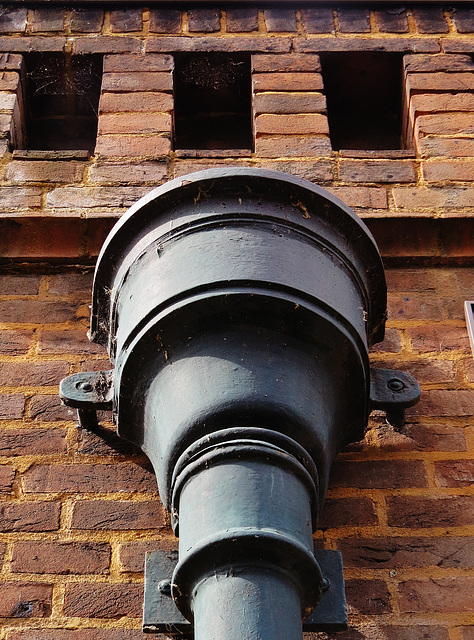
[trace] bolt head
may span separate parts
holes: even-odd
[[[93,387],[91,383],[87,381],[83,381],[83,382],[78,383],[77,388],[82,391],[85,392],[89,392],[93,391]]]
[[[389,380],[387,384],[388,388],[392,391],[402,391],[405,387],[405,385],[402,380],[396,379],[397,378],[393,378]]]

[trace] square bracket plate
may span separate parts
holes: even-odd
[[[173,636],[188,636],[193,634],[193,628],[190,622],[185,619],[176,607],[166,586],[171,580],[178,557],[178,551],[154,551],[146,553],[145,568],[145,586],[143,628],[144,633],[161,633]],[[329,584],[329,588],[324,591],[319,604],[303,623],[303,631],[337,631],[346,629],[348,625],[341,552],[329,550],[315,550],[314,554],[324,576]],[[160,584],[166,587],[160,589]]]

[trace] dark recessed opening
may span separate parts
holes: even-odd
[[[252,149],[251,89],[250,56],[242,54],[206,53],[186,53],[175,55],[174,88],[174,104],[175,110],[174,139],[175,149]]]
[[[30,53],[25,56],[26,73],[24,103],[26,134],[25,148],[32,150],[60,150],[85,149],[93,152],[96,143],[98,112],[102,73],[102,56],[94,55],[75,56],[56,53]]]
[[[401,125],[402,93],[402,54],[353,52],[347,53],[321,53],[322,70],[327,102],[329,126],[332,145],[334,150],[347,149],[400,149],[402,145]]]

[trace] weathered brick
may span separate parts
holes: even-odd
[[[267,161],[261,161],[258,166],[265,169],[272,169],[289,173],[314,182],[327,182],[333,179],[332,165],[329,159],[319,158],[315,160],[301,160],[297,161],[289,160]]]
[[[123,32],[142,31],[142,7],[139,8],[115,9],[110,12],[110,28],[112,32]]]
[[[327,188],[330,192],[339,198],[346,204],[351,207],[364,208],[385,209],[388,208],[387,192],[383,188],[375,187],[364,187],[353,186],[349,187],[333,187]],[[389,344],[387,341],[386,346]]]
[[[356,579],[348,579],[345,584],[347,600],[348,612],[352,614],[379,615],[391,612],[390,599],[386,583],[384,581],[375,579],[370,580]]]
[[[119,550],[119,559],[122,571],[127,572],[143,572],[144,570],[145,553],[149,551],[168,549],[177,549],[177,540],[172,538],[166,540],[125,543],[120,545]]]
[[[165,163],[153,163],[152,162],[139,164],[97,164],[92,166],[90,172],[90,181],[101,184],[149,184],[158,185],[166,178],[167,172],[167,167]]]
[[[20,207],[37,208],[41,206],[41,198],[42,190],[38,187],[6,187],[4,186],[0,188],[0,209],[9,209],[12,207]]]
[[[396,206],[404,209],[435,208],[439,207],[458,208],[472,206],[474,191],[474,187],[433,187],[429,188],[411,187],[395,187],[392,192]]]
[[[418,147],[421,154],[424,157],[450,156],[457,157],[474,157],[474,138],[470,139],[466,138],[450,138],[428,137],[423,137],[418,142]]]
[[[440,578],[424,580],[409,580],[402,582],[398,585],[400,611],[404,613],[413,612],[434,612],[441,614],[473,611],[472,595],[474,588],[474,579],[467,577],[458,577],[454,578]]]
[[[301,11],[302,22],[307,33],[331,33],[334,29],[334,16],[332,8],[321,6],[323,7],[311,8],[302,8]]]
[[[361,160],[341,159],[339,163],[339,171],[340,179],[344,181],[351,182],[414,182],[416,179],[416,175],[413,161],[407,160]]]
[[[474,523],[474,505],[470,496],[439,496],[435,497],[415,496],[394,496],[388,498],[388,526],[408,528],[448,527],[469,525]]]
[[[474,180],[474,160],[461,159],[463,160],[432,160],[428,162],[422,162],[422,168],[423,178],[427,181],[470,181]]]
[[[52,629],[45,628],[41,629],[20,629],[10,630],[7,635],[8,640],[143,640],[143,633],[141,629],[105,629],[101,628],[59,629]],[[443,638],[433,638],[431,640],[446,640]]]
[[[269,9],[265,9],[264,16],[268,32],[294,32],[297,30],[296,23],[296,13],[294,9],[277,7]]]
[[[99,105],[99,113],[118,112],[165,112],[173,110],[173,99],[172,95],[165,93],[149,92],[135,92],[131,93],[108,93],[102,94]]]
[[[344,538],[338,541],[337,546],[342,551],[344,566],[384,569],[411,567],[469,568],[474,565],[473,540],[468,537],[454,537],[450,536],[445,538],[437,537],[422,537],[412,538],[408,537],[370,538]]]
[[[124,92],[137,91],[161,91],[172,90],[172,78],[171,73],[165,72],[114,72],[104,74],[102,84],[102,91]]]
[[[326,97],[320,93],[296,93],[273,92],[269,93],[260,93],[254,96],[254,111],[256,114],[265,113],[288,114],[325,112],[326,108]]]
[[[102,424],[96,429],[96,433],[91,432],[84,429],[79,431],[78,438],[78,453],[87,455],[110,456],[122,456],[126,455],[129,459],[131,455],[138,455],[143,457],[141,450],[130,442],[118,436],[115,429],[107,428]],[[86,368],[90,371],[90,366]]]
[[[253,76],[254,90],[259,91],[320,91],[324,88],[321,73],[314,73],[304,72],[300,73],[292,72],[282,72],[280,73],[258,73]]]
[[[142,156],[149,157],[162,157],[168,154],[171,149],[170,139],[159,136],[138,137],[134,136],[103,136],[98,138],[96,149],[96,154],[105,157],[125,157],[125,158]]]
[[[0,331],[0,354],[5,355],[18,355],[27,353],[31,344],[33,335],[32,332],[26,331],[6,331]]]
[[[327,117],[322,114],[294,114],[282,115],[264,114],[257,116],[255,124],[257,133],[266,134],[275,134],[279,135],[284,134],[294,135],[305,134],[328,134],[329,132]]]
[[[149,37],[146,42],[146,52],[167,52],[194,51],[245,52],[284,53],[289,53],[291,46],[291,38],[287,37],[269,38],[263,38],[259,35],[253,36],[242,36],[221,37],[209,36],[204,36],[197,38],[185,38],[177,36],[163,36]]]
[[[17,184],[32,182],[45,182],[49,183],[63,182],[67,183],[74,182],[81,182],[85,164],[77,162],[64,162],[56,161],[52,162],[34,161],[13,161],[8,164],[6,174],[7,180]]]
[[[178,33],[181,28],[181,11],[170,9],[162,9],[150,8],[150,18],[149,29],[151,33],[161,33],[165,34],[172,33]]]
[[[23,475],[23,485],[25,493],[76,492],[131,492],[135,493],[142,492],[156,492],[156,482],[154,474],[141,466],[131,463],[121,464],[74,464],[32,465]]]
[[[103,10],[85,9],[76,9],[71,10],[70,27],[73,32],[86,33],[93,33],[100,32],[103,24],[104,16]]]
[[[85,296],[88,300],[92,289],[93,279],[93,275],[92,270],[88,272],[77,273],[73,272],[55,273],[50,275],[49,279],[48,294],[62,296],[81,298]]]
[[[394,329],[385,329],[385,336],[383,341],[377,344],[372,347],[372,351],[379,352],[397,353],[401,350],[400,336],[398,330]],[[337,195],[338,195],[334,188],[330,190]],[[349,206],[354,206],[351,205],[342,198]],[[369,205],[372,207],[374,205]]]
[[[33,36],[26,36],[19,38],[13,38],[9,36],[0,36],[0,51],[5,53],[12,52],[18,53],[25,52],[62,52],[66,43],[66,38],[63,36],[50,36],[46,37],[39,35]]]
[[[243,32],[250,32],[258,30],[258,9],[253,7],[245,8],[236,8],[228,7],[226,10],[226,31],[230,33]]]
[[[474,9],[468,6],[466,7],[456,6],[452,12],[452,18],[456,27],[456,30],[460,33],[474,33]]]
[[[330,481],[330,487],[384,488],[427,487],[427,480],[424,465],[421,461],[411,460],[376,460],[356,462],[345,460],[339,460],[333,466]]]
[[[0,433],[0,455],[5,456],[39,455],[52,454],[60,454],[66,452],[66,430],[58,428],[50,428],[46,429],[40,428],[29,429],[25,428],[19,429],[3,429]]]
[[[4,503],[0,505],[0,531],[5,532],[13,532],[17,531],[26,532],[35,532],[54,531],[59,528],[59,524],[60,504],[56,502],[24,502],[20,503],[12,502]]]
[[[474,626],[470,625],[471,626],[464,626],[459,628],[461,632],[461,634],[462,640],[473,640],[474,638]]]
[[[426,293],[431,292],[438,297],[440,291],[448,290],[452,291],[456,289],[457,277],[461,270],[457,270],[438,268],[415,268],[392,268],[386,270],[386,275],[387,285],[390,292],[413,292]]]
[[[388,314],[390,319],[417,319],[432,320],[436,321],[448,319],[458,319],[462,318],[462,311],[458,307],[461,301],[454,300],[438,299],[432,296],[427,295],[421,296],[412,296],[406,295],[402,296],[392,295],[388,295]]]
[[[445,16],[442,9],[438,7],[426,7],[418,6],[413,8],[413,17],[414,15],[417,30],[421,33],[446,33],[449,31]]]
[[[76,413],[74,409],[62,405],[58,397],[50,395],[38,395],[32,397],[29,406],[29,417],[34,420],[45,422],[70,421],[76,419]]]
[[[30,28],[31,32],[48,32],[61,31],[64,29],[65,17],[65,11],[57,7],[48,7],[46,8],[38,8],[30,10]]]
[[[465,459],[463,460],[443,460],[435,461],[434,465],[436,482],[438,486],[447,487],[456,487],[471,486],[474,482],[474,460]]]
[[[83,208],[106,207],[129,207],[133,204],[150,190],[143,187],[134,187],[130,186],[118,187],[110,187],[102,186],[100,187],[59,187],[48,193],[47,200],[49,206],[57,208],[61,208],[78,207]]]
[[[468,351],[469,347],[469,340],[465,328],[451,326],[437,325],[426,325],[422,327],[411,327],[406,330],[411,341],[411,346],[414,351],[425,352],[436,352],[441,353],[445,351],[458,350]]]
[[[141,53],[141,42],[138,37],[130,36],[126,37],[120,36],[103,36],[99,38],[83,37],[77,37],[73,40],[72,47],[72,53],[75,55],[99,53]]]
[[[10,6],[3,6],[0,15],[0,33],[24,32],[27,24],[27,8],[17,8]]]
[[[104,353],[103,347],[99,345],[90,342],[87,338],[85,330],[57,330],[55,331],[42,331],[39,338],[38,347],[38,352],[42,354],[72,354],[80,352],[81,354],[90,353]]]
[[[150,134],[164,132],[171,132],[171,115],[164,113],[140,113],[136,114],[130,113],[125,114],[110,114],[102,115],[99,119],[98,131],[99,135],[108,134]]]
[[[474,71],[474,64],[470,56],[461,54],[449,55],[445,54],[435,55],[419,55],[408,55],[404,57],[404,65],[406,72],[441,72],[470,71]]]
[[[107,572],[110,564],[111,552],[110,545],[105,543],[89,542],[57,542],[36,541],[32,542],[16,542],[13,547],[13,552],[11,562],[11,571],[16,573],[59,574],[98,574]]]
[[[3,92],[4,93],[0,93],[0,109],[7,111],[12,111],[14,108],[17,101],[17,97],[16,94]]]
[[[359,8],[346,7],[338,9],[338,23],[339,31],[346,33],[367,33],[371,31],[370,22],[370,14],[369,10],[363,7]]]
[[[451,112],[461,112],[463,111],[474,112],[474,95],[470,93],[462,93],[452,94],[440,93],[438,94],[419,94],[412,97],[410,105],[410,111],[413,118],[423,113],[432,113],[448,111]]]
[[[378,28],[381,32],[394,33],[404,33],[408,31],[408,24],[406,11],[403,6],[394,6],[387,9],[378,9],[375,13]]]
[[[166,518],[164,510],[159,500],[134,502],[125,502],[93,500],[94,501],[78,501],[74,504],[71,529],[106,530],[129,530],[158,529],[166,526]]]
[[[0,543],[0,570],[3,564],[6,548],[6,544],[4,543]]]
[[[61,301],[54,302],[34,300],[10,300],[0,302],[0,316],[5,323],[47,323],[66,322],[75,318],[76,313],[76,309],[75,305]]]
[[[325,136],[279,136],[265,137],[259,136],[255,142],[255,150],[258,157],[266,158],[289,157],[313,157],[328,156],[332,154],[332,149],[329,137]]]
[[[23,417],[25,402],[25,397],[21,394],[10,395],[4,394],[0,394],[0,419],[18,419]]]
[[[0,275],[0,295],[37,295],[39,290],[40,280],[40,276],[32,274],[26,275]]]
[[[109,584],[95,583],[92,590],[89,584],[79,583],[69,583],[66,587],[64,606],[64,615],[71,617],[102,618],[120,618],[124,616],[135,618],[141,617],[143,605],[143,585],[131,583],[125,584]]]
[[[69,372],[69,365],[65,362],[44,361],[42,362],[4,362],[0,363],[0,386],[53,386],[58,384]]]
[[[188,10],[188,28],[190,32],[204,32],[206,33],[215,32],[220,30],[220,13],[219,9],[212,8],[206,9],[198,8],[200,9]]]
[[[51,616],[52,585],[41,583],[23,583],[15,582],[7,583],[0,584],[0,617],[5,618],[42,618]]]
[[[377,523],[377,519],[373,502],[368,498],[363,497],[359,498],[337,498],[339,499],[328,498],[325,503],[320,517],[319,528],[324,529],[336,528],[346,526],[356,526],[373,525]]]
[[[0,494],[5,493],[10,493],[12,489],[12,486],[15,475],[15,468],[11,466],[7,465],[0,465]]]
[[[465,451],[467,447],[465,432],[465,428],[434,424],[425,425],[407,422],[399,432],[386,425],[379,428],[379,437],[377,443],[378,450],[391,451]]]
[[[432,91],[436,92],[447,91],[470,91],[474,89],[474,73],[470,72],[463,73],[434,72],[430,73],[409,73],[407,76],[407,87],[412,92],[421,92]]]
[[[320,56],[308,54],[310,55],[299,56],[291,54],[256,54],[252,56],[252,70],[257,73],[270,72],[274,74],[277,72],[321,72]]]
[[[121,54],[119,55],[108,55],[104,56],[104,73],[117,72],[132,72],[136,71],[149,72],[158,72],[171,71],[173,68],[173,57],[169,55],[159,54],[147,54],[146,56],[141,54]]]

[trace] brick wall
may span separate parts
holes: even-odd
[[[462,301],[474,298],[472,263],[473,168],[474,12],[468,5],[449,10],[425,4],[406,9],[301,5],[297,10],[278,7],[170,9],[134,6],[104,11],[98,3],[91,9],[8,6],[0,10],[0,255],[0,640],[126,640],[140,638],[144,550],[176,547],[147,459],[115,438],[106,414],[103,418],[105,440],[77,429],[73,413],[58,402],[58,381],[68,373],[108,367],[104,352],[86,341],[93,263],[112,222],[152,187],[199,168],[225,165],[276,168],[313,180],[336,194],[364,218],[375,234],[388,265],[389,315],[386,340],[371,354],[374,363],[411,372],[421,382],[422,398],[399,433],[388,426],[380,415],[372,415],[366,439],[339,455],[315,545],[343,551],[351,628],[340,640],[472,640],[472,512],[474,368],[463,318]],[[173,54],[182,51],[245,51],[251,54],[255,149],[238,153],[200,150],[172,151],[173,91]],[[26,151],[21,149],[23,56],[27,51],[64,51],[105,55],[96,153]],[[388,51],[403,55],[404,114],[406,149],[391,151],[332,151],[319,54],[330,51]]]

